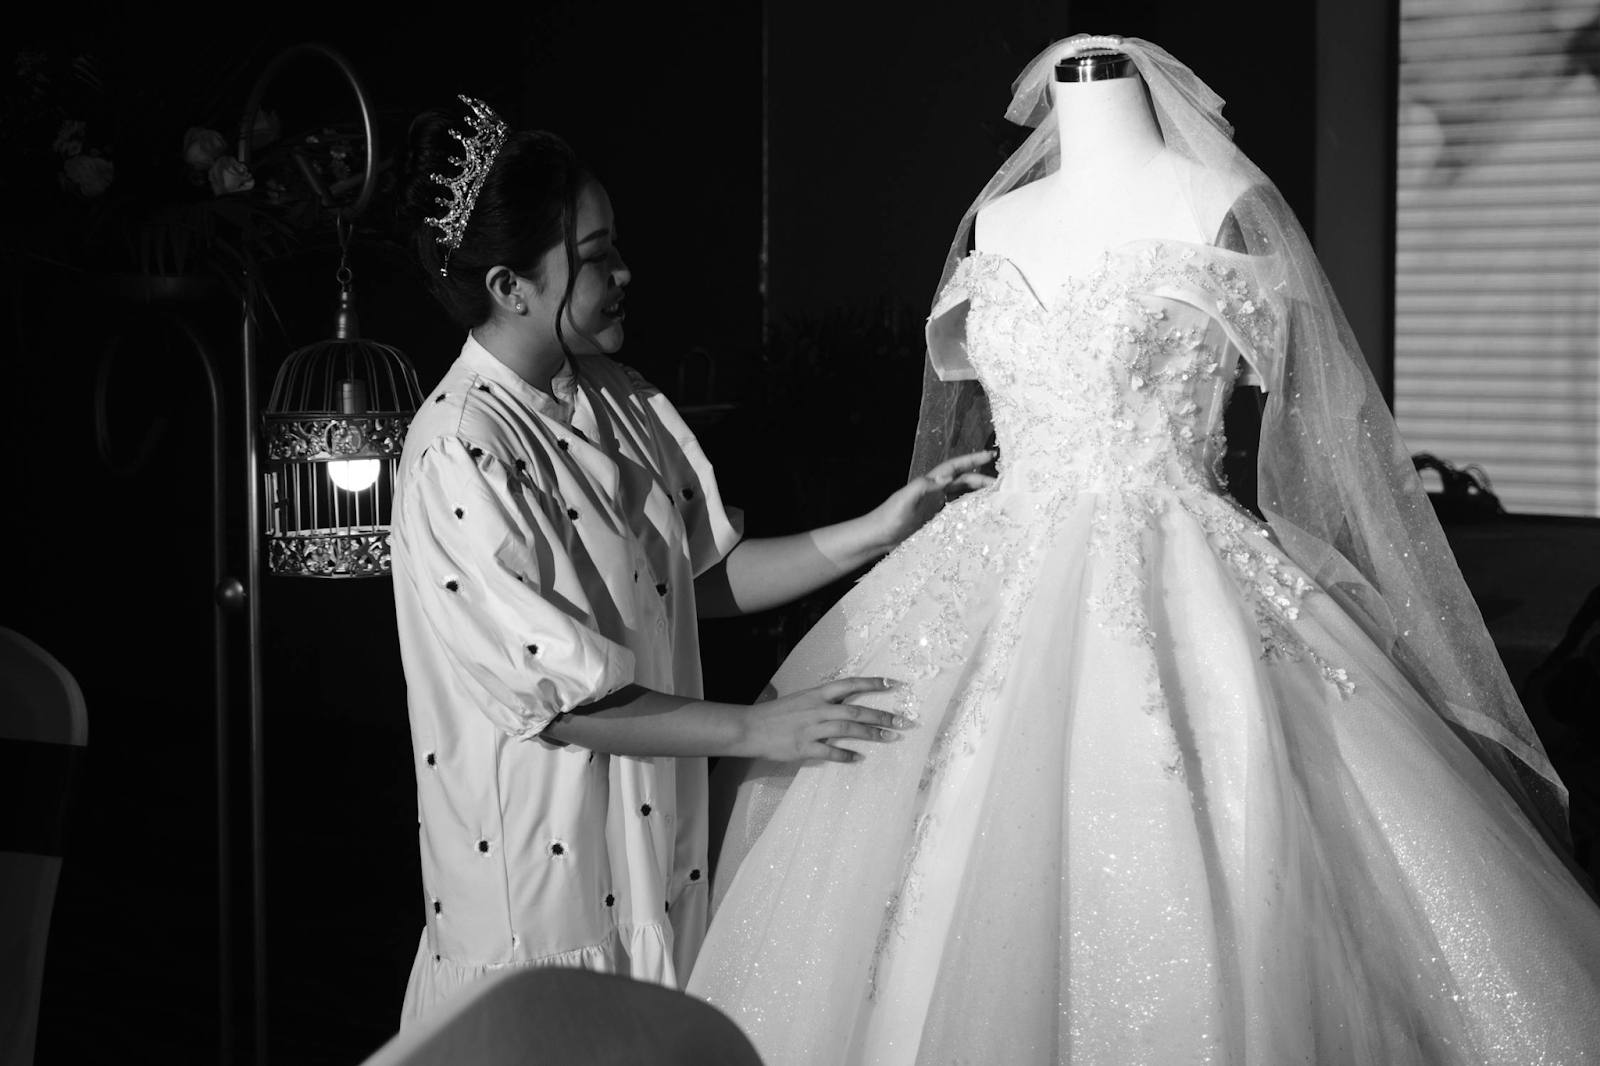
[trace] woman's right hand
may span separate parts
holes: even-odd
[[[889,678],[845,678],[750,706],[745,716],[741,755],[786,762],[821,759],[839,762],[859,762],[863,755],[835,743],[844,738],[881,742],[897,740],[900,732],[911,724],[902,716],[845,701],[854,695],[887,691],[897,684]]]

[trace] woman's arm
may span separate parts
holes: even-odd
[[[891,741],[908,722],[893,713],[842,701],[853,695],[888,690],[895,682],[880,678],[847,678],[752,706],[721,703],[670,695],[633,685],[555,718],[541,733],[546,739],[612,754],[642,756],[735,756],[790,761],[821,759],[844,762],[859,761],[862,755],[832,743],[843,738],[871,741]]]
[[[723,560],[695,580],[696,612],[703,618],[738,616],[784,605],[830,583],[884,554],[895,544],[874,526],[871,514],[827,527],[789,536],[743,539]]]
[[[722,561],[695,580],[696,604],[699,617],[725,617],[756,612],[787,604],[846,575],[880,557],[937,514],[949,497],[991,484],[993,479],[975,471],[994,457],[986,451],[953,458],[907,484],[867,515],[800,534],[743,540]]]

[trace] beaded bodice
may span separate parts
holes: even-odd
[[[1217,467],[1225,447],[1221,427],[1224,406],[1245,358],[1257,373],[1269,373],[1280,316],[1243,255],[1207,246],[1164,240],[1141,240],[1113,248],[1088,274],[1070,279],[1047,299],[1035,292],[1019,269],[1006,257],[977,250],[960,263],[939,305],[944,308],[966,299],[966,353],[990,400],[1004,473],[1013,488],[1044,492],[1147,488],[1164,483],[1176,487],[1220,489]]]
[[[930,357],[947,377],[978,377],[988,396],[1002,459],[996,484],[958,499],[901,546],[840,605],[843,632],[855,649],[835,676],[878,670],[905,681],[895,696],[895,710],[919,722],[939,685],[960,681],[939,719],[917,785],[930,806],[919,807],[869,970],[869,996],[917,913],[948,814],[937,805],[974,761],[1034,617],[1040,601],[1077,600],[1118,659],[1094,664],[1118,677],[1114,705],[1136,709],[1156,723],[1149,755],[1174,782],[1186,773],[1163,662],[1154,580],[1163,552],[1151,549],[1185,525],[1200,532],[1255,623],[1262,660],[1309,660],[1340,698],[1355,691],[1348,669],[1323,658],[1297,630],[1301,604],[1317,587],[1275,544],[1270,529],[1225,494],[1216,468],[1223,453],[1222,410],[1245,367],[1269,389],[1278,384],[1283,306],[1267,281],[1273,264],[1214,247],[1167,240],[1139,240],[1109,250],[1093,268],[1042,299],[1015,264],[1000,254],[976,251],[958,263],[929,323]],[[1166,574],[1166,590],[1200,576]]]
[[[1102,561],[1085,602],[1102,626],[1149,650],[1156,645],[1147,603],[1151,569],[1144,547],[1159,515],[1177,510],[1197,522],[1256,617],[1264,657],[1311,658],[1341,695],[1352,687],[1344,668],[1323,661],[1293,632],[1301,601],[1315,586],[1274,544],[1270,529],[1221,491],[1222,413],[1235,382],[1245,368],[1270,390],[1278,381],[1283,340],[1283,306],[1265,281],[1273,264],[1207,245],[1151,238],[1111,248],[1085,275],[1068,279],[1050,299],[1042,299],[1015,264],[1004,256],[977,250],[961,261],[937,302],[930,326],[930,353],[944,370],[980,379],[989,399],[1002,460],[994,489],[961,500],[918,534],[942,546],[925,582],[899,588],[873,612],[880,619],[897,618],[941,581],[947,590],[937,621],[900,641],[897,667],[911,677],[931,677],[945,660],[960,661],[968,631],[957,619],[980,580],[962,568],[999,568],[1017,591],[1014,617],[997,625],[993,639],[1015,641],[1042,551],[1074,513],[1082,494],[1092,496],[1089,554]],[[998,688],[1000,677],[972,682],[970,710],[947,728],[930,759],[929,780],[960,745],[953,739],[982,732],[985,685]],[[1153,656],[1147,663],[1147,709],[1165,706]],[[908,688],[899,709],[914,715],[914,696]]]

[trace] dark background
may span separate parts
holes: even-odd
[[[414,16],[272,6],[269,21],[246,29],[129,15],[39,17],[13,30],[20,47],[134,53],[149,63],[181,65],[222,50],[242,72],[230,111],[189,120],[229,131],[253,77],[285,45],[316,39],[338,48],[358,69],[379,109],[386,156],[415,112],[463,92],[489,99],[513,126],[549,128],[565,136],[609,188],[633,279],[625,358],[690,411],[716,401],[734,407],[693,417],[729,501],[746,507],[753,534],[786,532],[859,513],[905,478],[921,371],[920,327],[955,223],[1001,159],[999,126],[1013,77],[1048,42],[1081,30],[1143,36],[1165,45],[1224,96],[1240,142],[1313,229],[1314,5],[1244,0],[1226,8],[1176,1],[979,4],[874,0],[623,7],[565,2],[424,9]],[[0,487],[5,496],[1,620],[52,651],[81,680],[90,714],[91,750],[55,912],[38,1043],[39,1063],[216,1060],[216,871],[207,436],[211,420],[198,365],[166,329],[101,273],[13,268],[0,377],[9,410]],[[264,593],[270,1046],[279,1061],[357,1063],[392,1035],[421,922],[413,769],[388,581],[321,582],[266,577]],[[370,233],[352,253],[366,336],[404,348],[427,391],[456,356],[462,337],[431,304],[405,259]],[[841,588],[787,612],[703,627],[709,694],[750,700],[792,641]],[[266,266],[267,285],[281,318],[263,327],[263,389],[290,350],[328,335],[336,260],[326,242]],[[242,567],[244,491],[236,305],[216,292],[187,306],[223,367],[230,452],[231,566]],[[308,60],[286,70],[266,97],[289,130],[349,116],[348,90],[332,69]],[[166,425],[144,468],[119,477],[96,450],[92,395],[101,354],[114,330],[128,329],[111,396],[114,444],[127,455],[156,416]],[[763,150],[771,269],[763,273]],[[244,701],[231,707],[235,740],[246,734]],[[249,847],[244,819],[233,836],[236,859]],[[240,978],[239,1021],[248,1021],[248,987]]]

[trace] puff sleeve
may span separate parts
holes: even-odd
[[[575,532],[559,518],[565,513],[519,470],[469,442],[449,437],[433,441],[407,474],[400,501],[408,561],[406,576],[421,616],[461,683],[496,728],[521,739],[535,737],[558,715],[633,681],[634,653],[598,632],[584,592],[583,547]]]

